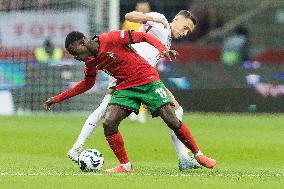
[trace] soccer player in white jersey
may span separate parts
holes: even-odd
[[[196,24],[196,20],[189,11],[185,10],[181,10],[175,17],[171,23],[169,23],[163,14],[152,12],[144,14],[145,13],[134,11],[126,14],[125,19],[129,21],[134,22],[142,23],[140,30],[144,32],[153,34],[155,36],[169,49],[171,45],[171,39],[173,38],[177,39],[185,36],[190,33],[194,30]],[[115,85],[115,80],[112,80],[109,85],[107,93],[101,103],[99,107],[90,115],[86,121],[76,142],[73,146],[68,153],[69,158],[77,162],[78,157],[83,145],[96,129],[100,120],[104,117],[111,95],[114,91]],[[179,165],[179,170],[184,170],[194,168],[199,168],[201,167],[194,158],[190,157],[188,153],[188,149],[184,145],[176,136],[174,132],[169,128],[169,133],[170,135],[178,155]],[[152,66],[156,66],[157,62],[157,56],[159,52],[156,48],[149,44],[145,42],[140,43],[132,44],[132,48],[141,56],[149,62]],[[175,106],[175,112],[179,120],[182,122],[183,110],[170,91],[168,91],[171,96],[173,102]]]

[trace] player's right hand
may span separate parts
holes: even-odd
[[[49,98],[45,101],[44,106],[45,111],[51,111],[51,105],[56,103],[56,102],[54,97],[51,97]]]
[[[157,56],[157,58],[158,60],[165,57],[170,61],[172,61],[172,58],[176,59],[176,55],[177,57],[179,55],[177,51],[169,49],[170,50],[167,50]]]
[[[167,20],[163,18],[154,18],[154,22],[160,23],[164,25],[164,28],[168,28],[169,26],[169,24]]]

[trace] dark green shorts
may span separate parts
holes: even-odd
[[[157,113],[160,108],[167,104],[173,104],[168,93],[167,92],[163,83],[161,82],[152,82],[145,85],[140,86],[126,89],[122,90],[116,90],[112,96],[109,105],[114,104],[119,105],[121,108],[138,113],[141,104],[145,104],[154,117],[157,116]]]

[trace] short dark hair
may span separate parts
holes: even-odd
[[[194,25],[198,24],[197,23],[197,19],[195,17],[190,11],[186,10],[181,10],[176,16],[182,15],[183,16],[186,18],[191,19]]]
[[[76,41],[77,41],[85,37],[84,34],[78,31],[74,31],[70,32],[66,37],[65,42],[65,48],[68,48],[69,46],[70,45]]]

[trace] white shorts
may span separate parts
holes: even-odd
[[[115,78],[111,77],[110,78],[108,86],[108,89],[113,88],[115,88],[117,80]]]

